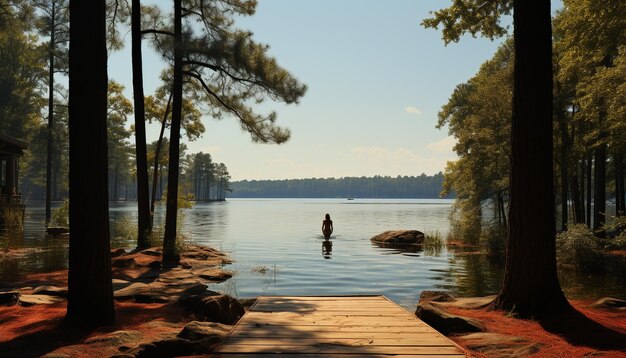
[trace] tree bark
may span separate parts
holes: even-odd
[[[165,233],[163,243],[163,267],[170,267],[178,264],[180,258],[176,246],[177,224],[177,207],[178,193],[180,137],[180,131],[182,114],[182,21],[181,0],[174,0],[174,60],[173,87],[172,120],[170,134],[169,162],[168,175],[168,186],[166,210]]]
[[[585,216],[586,215],[585,208],[585,192],[586,188],[585,184],[586,176],[585,177],[586,169],[586,162],[584,158],[579,160],[579,170],[580,178],[579,176],[580,188],[579,194],[580,212],[580,218],[579,223],[586,223]]]
[[[560,153],[561,159],[560,167],[561,187],[561,231],[567,231],[568,219],[568,169],[567,162],[568,160],[567,155],[569,147],[569,142],[565,120],[565,115],[560,107],[560,103],[556,105],[559,106],[556,110],[561,133],[561,149]]]
[[[570,181],[571,196],[573,201],[573,205],[575,222],[578,224],[584,223],[584,215],[583,208],[580,195],[579,186],[579,178],[577,173],[569,179]],[[576,167],[576,172],[578,169]]]
[[[594,175],[595,191],[594,189],[593,229],[597,237],[604,237],[605,233],[604,229],[606,205],[606,164],[607,148],[606,144],[602,144],[595,150],[595,166]]]
[[[587,206],[586,214],[586,218],[587,226],[591,229],[592,221],[591,223],[592,203],[592,154],[590,150],[587,155],[587,165],[586,169],[587,183],[586,208]]]
[[[150,210],[148,173],[147,152],[145,121],[145,109],[143,85],[142,53],[141,44],[141,13],[140,0],[132,0],[131,27],[132,51],[133,91],[135,122],[135,137],[137,176],[138,229],[138,235],[137,248],[147,248],[149,245],[149,236],[152,228]]]
[[[112,200],[114,201],[118,201],[119,199],[119,190],[118,192],[119,184],[119,176],[120,178],[119,169],[119,161],[116,161],[114,172],[114,181],[112,187],[113,194],[112,196]]]
[[[499,200],[498,207],[499,205],[500,214],[503,220],[503,224],[504,228],[507,228],[508,226],[507,221],[506,212],[504,204],[504,199],[502,194],[500,192],[499,196]]]
[[[615,163],[615,169],[616,203],[616,216],[622,216],[626,214],[626,199],[624,177],[624,157],[622,153],[614,155]]]
[[[91,326],[112,324],[115,317],[111,273],[107,175],[108,177],[107,138],[107,57],[105,20],[105,0],[93,1],[70,0],[69,90],[70,186],[70,205],[69,209],[70,229],[67,320],[71,324],[79,326]]]
[[[150,206],[150,212],[151,222],[153,222],[154,214],[154,210],[155,206],[158,180],[161,173],[160,169],[160,159],[164,134],[167,118],[169,114],[170,110],[170,106],[172,98],[172,93],[170,92],[165,112],[162,119],[160,131],[159,136],[155,150],[155,154],[153,174],[152,187],[151,199]],[[160,193],[162,193],[162,177],[161,180],[161,188]]]
[[[47,142],[46,182],[45,215],[46,226],[50,221],[51,217],[51,205],[52,183],[52,164],[53,148],[54,114],[54,62],[55,36],[55,24],[56,16],[55,1],[51,1],[51,14],[49,56],[49,68],[48,115]]]
[[[514,0],[514,28],[515,50],[514,85],[509,227],[509,234],[507,240],[505,273],[502,288],[493,304],[497,308],[516,312],[522,317],[545,317],[569,306],[559,284],[556,268],[555,228],[553,169],[552,88],[552,54],[550,0],[532,1]]]

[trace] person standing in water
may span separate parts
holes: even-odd
[[[325,238],[325,239],[329,239],[333,231],[333,223],[331,219],[330,220],[330,216],[327,212],[323,221],[322,226],[322,232]]]

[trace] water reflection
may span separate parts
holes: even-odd
[[[67,236],[58,236],[46,235],[40,247],[29,247],[25,246],[24,233],[2,233],[0,238],[5,244],[2,255],[0,253],[0,281],[16,281],[31,273],[54,271],[67,268],[68,256],[68,240]]]
[[[325,259],[331,259],[333,243],[329,238],[325,238],[323,242],[322,243],[322,254]]]
[[[483,254],[477,253],[471,253],[467,254],[461,252],[450,257],[449,261],[450,263],[448,276],[452,279],[454,286],[453,292],[458,296],[483,296],[497,293],[500,287],[503,276],[503,266],[501,262]]]
[[[191,242],[208,245],[227,252],[235,262],[227,268],[237,273],[234,278],[211,288],[224,290],[236,297],[253,297],[264,294],[285,295],[382,294],[407,307],[413,307],[422,290],[446,290],[459,297],[496,294],[502,281],[503,264],[484,255],[447,249],[444,244],[400,247],[376,246],[369,241],[371,237],[389,229],[416,228],[426,232],[437,232],[446,237],[451,202],[436,204],[417,201],[369,200],[355,200],[346,205],[346,200],[310,199],[306,200],[230,200],[226,202],[198,203],[191,209],[185,210],[183,232]],[[43,225],[45,212],[42,204],[27,206],[25,227],[22,235],[0,235],[0,281],[14,281],[26,273],[55,270],[67,267],[67,238],[46,236]],[[608,264],[606,275],[584,275],[569,271],[560,271],[561,283],[568,297],[595,298],[602,296],[624,297],[626,282],[622,264]],[[136,226],[136,203],[111,203],[111,228],[124,220]],[[319,211],[331,211],[335,222],[340,224],[331,240],[325,241],[319,232]],[[136,244],[133,240],[118,240],[113,244],[132,249]],[[164,217],[164,208],[158,207],[155,219],[157,227]],[[9,258],[2,250],[7,247],[16,252]],[[267,272],[251,270],[261,266],[268,268]],[[119,234],[112,230],[113,238]]]
[[[378,247],[384,249],[384,254],[406,254],[404,253],[413,254],[418,253],[423,251],[422,245],[416,244],[393,244],[381,242],[372,242],[372,247]],[[419,255],[410,255],[415,256],[419,257]]]

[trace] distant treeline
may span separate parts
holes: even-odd
[[[320,179],[259,180],[247,180],[232,182],[230,187],[234,191],[227,196],[235,198],[438,198],[442,189],[443,175],[440,171],[437,175],[430,176],[423,174],[419,176],[402,176],[392,177],[388,176],[332,178]],[[447,197],[453,197],[453,194]]]

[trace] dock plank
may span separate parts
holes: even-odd
[[[453,342],[417,318],[412,314],[383,296],[266,296],[260,298],[243,317],[215,353],[214,357],[250,357],[255,355],[288,357],[303,354],[310,358],[326,356],[341,357],[355,356],[370,357],[450,357],[459,358],[465,356],[463,350]]]

